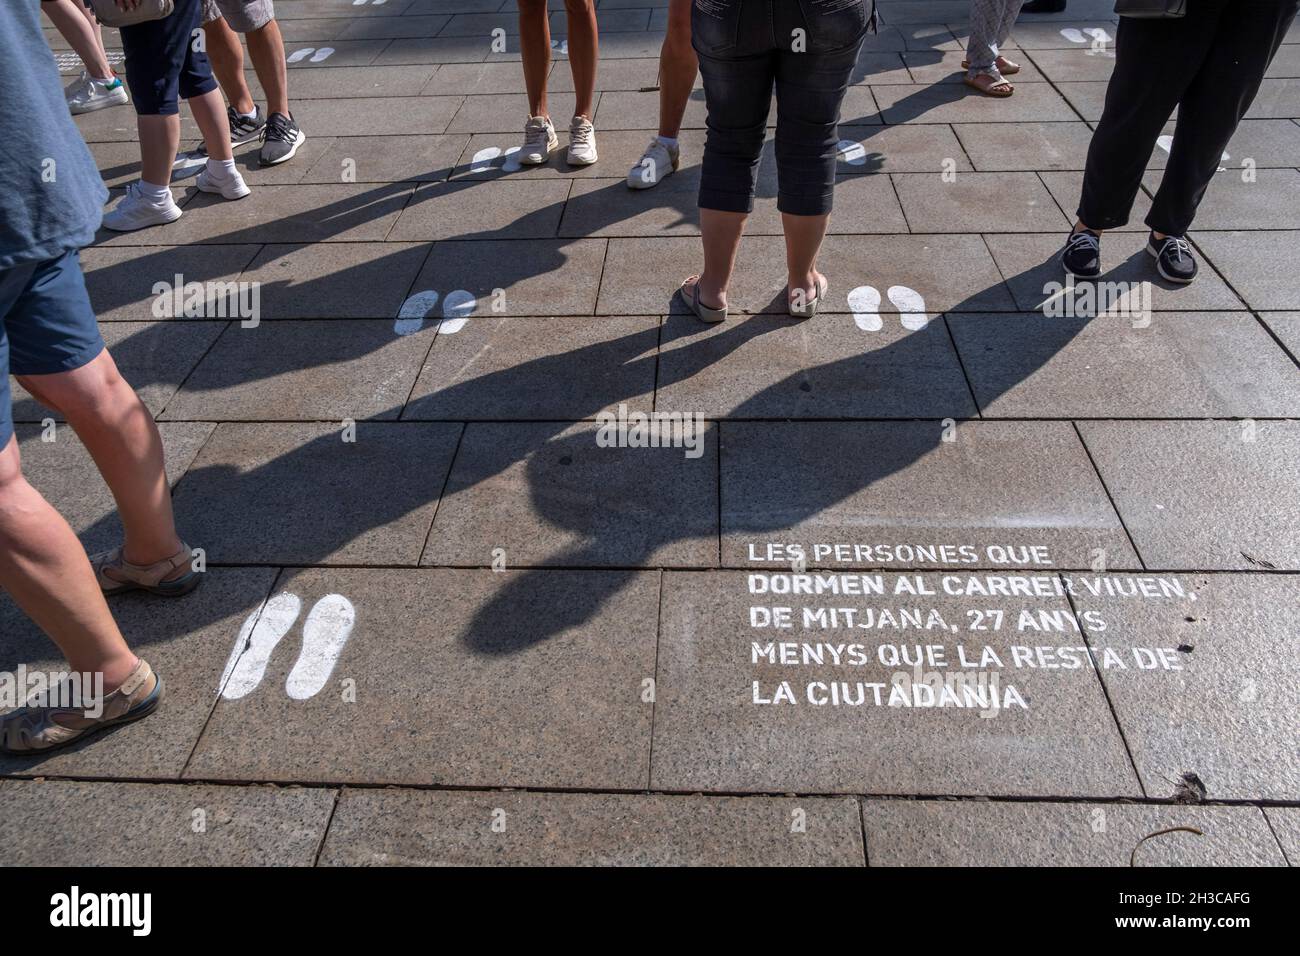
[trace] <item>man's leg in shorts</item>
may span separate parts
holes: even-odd
[[[253,111],[253,100],[243,76],[243,56],[238,34],[245,35],[254,69],[267,97],[267,113],[289,114],[286,58],[282,34],[275,19],[271,0],[206,0],[205,15],[218,10],[222,15],[211,21],[205,20],[209,56],[222,87],[231,103],[241,113],[247,114]]]
[[[212,2],[208,0],[203,11],[203,27],[206,51],[214,74],[230,105],[238,112],[247,116],[254,112],[256,104],[244,77],[244,61],[243,48],[238,34],[231,29]],[[208,20],[211,13],[217,14]]]

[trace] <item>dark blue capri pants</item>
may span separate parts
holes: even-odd
[[[692,37],[704,85],[708,114],[699,199],[700,208],[743,213],[752,212],[757,172],[774,87],[777,101],[776,156],[778,171],[778,210],[795,215],[822,215],[831,212],[836,169],[839,113],[865,35],[874,20],[874,4],[867,0],[693,0]]]
[[[217,88],[206,53],[194,50],[193,33],[199,27],[201,0],[174,0],[174,11],[164,18],[121,28],[127,83],[137,115],[173,115],[178,113],[179,98],[187,99],[205,94]]]

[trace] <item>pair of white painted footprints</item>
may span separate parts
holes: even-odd
[[[334,48],[330,47],[314,48],[308,47],[297,50],[286,58],[288,63],[296,63],[301,62],[309,57],[308,62],[315,63],[322,62],[335,52]]]
[[[229,700],[238,700],[253,692],[261,683],[274,650],[298,620],[302,607],[302,600],[290,592],[279,592],[244,621],[223,673],[220,685],[220,697]],[[308,700],[320,692],[327,683],[350,636],[355,622],[355,608],[347,598],[338,594],[329,594],[316,602],[302,625],[302,642],[298,657],[288,676],[285,690],[292,700]]]
[[[849,292],[847,298],[856,326],[863,331],[880,331],[885,321],[879,312],[882,301],[881,293],[874,286],[859,286]],[[889,300],[899,312],[902,326],[910,331],[920,331],[928,325],[929,320],[924,299],[917,291],[905,286],[897,285],[889,287],[886,294]]]

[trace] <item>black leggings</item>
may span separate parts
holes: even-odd
[[[872,16],[866,0],[693,0],[692,41],[699,58],[708,109],[708,130],[702,166],[699,207],[741,213],[752,212],[755,182],[774,85],[777,101],[776,157],[778,169],[778,210],[795,215],[823,215],[831,211],[836,168],[839,110]]]
[[[1107,91],[1104,112],[1089,148],[1079,219],[1092,229],[1115,229],[1126,224],[1148,160],[1165,123],[1177,106],[1179,113],[1166,171],[1146,222],[1154,231],[1173,236],[1185,236],[1231,137],[1256,96],[1265,73],[1298,11],[1300,0],[1193,0],[1184,19],[1122,19],[1117,32],[1115,69]]]

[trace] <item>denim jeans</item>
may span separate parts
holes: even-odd
[[[840,107],[874,13],[868,0],[693,0],[692,39],[698,58],[706,96],[708,130],[702,167],[699,207],[742,214],[752,211],[756,179],[773,89],[777,98],[776,156],[778,171],[778,210],[795,215],[823,215],[831,211],[836,164]]]

